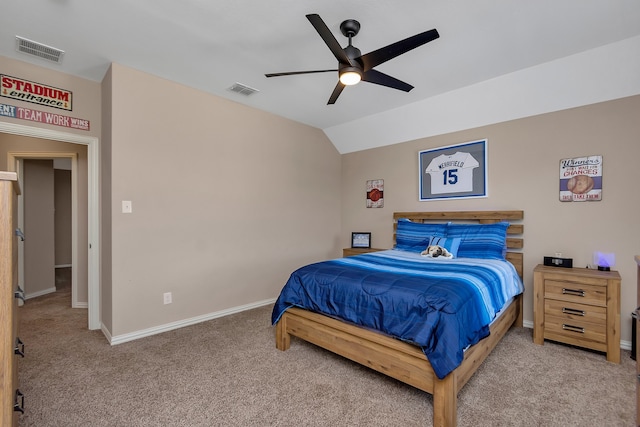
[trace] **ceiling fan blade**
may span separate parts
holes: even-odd
[[[291,75],[308,74],[317,73],[332,72],[336,72],[339,70],[335,69],[329,69],[325,70],[301,71],[287,72],[273,73],[265,74],[266,77],[271,77],[286,76]]]
[[[351,64],[351,61],[327,26],[318,14],[310,14],[306,16],[321,37],[339,62],[342,63]]]
[[[336,101],[339,96],[345,87],[346,86],[339,81],[338,82],[333,91],[331,95],[327,104],[329,105],[331,104],[335,104]]]
[[[432,29],[397,42],[363,55],[360,58],[363,64],[364,71],[367,71],[378,65],[396,57],[420,46],[438,38],[439,34],[436,29]]]
[[[414,88],[413,86],[409,84],[381,72],[372,69],[363,73],[362,80],[367,82],[376,84],[408,92]]]

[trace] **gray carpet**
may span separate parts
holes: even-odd
[[[25,394],[26,414],[21,417],[20,426],[429,426],[432,419],[432,396],[294,338],[289,352],[279,352],[274,345],[274,330],[269,323],[271,307],[264,307],[112,347],[100,332],[87,330],[86,310],[71,309],[68,288],[62,287],[58,293],[29,300],[21,310],[21,337],[25,340],[27,356],[20,364],[21,389]],[[552,343],[537,346],[532,343],[531,330],[519,328],[511,330],[459,394],[458,421],[459,426],[633,426],[635,413],[635,368],[628,351],[622,351],[622,365],[609,364],[603,355]]]

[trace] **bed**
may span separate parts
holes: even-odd
[[[386,265],[390,258],[402,258],[403,268],[399,274],[404,274],[404,266],[411,267],[422,255],[411,254],[406,256],[414,259],[404,262],[404,250],[425,246],[425,240],[415,239],[413,235],[407,240],[407,223],[412,227],[425,227],[430,235],[444,226],[449,233],[448,245],[464,238],[467,229],[474,229],[472,223],[478,224],[480,229],[505,229],[501,235],[504,259],[517,277],[521,288],[512,298],[504,297],[507,302],[496,313],[489,323],[468,333],[460,334],[469,338],[471,344],[459,352],[455,349],[451,351],[454,366],[443,367],[442,359],[448,355],[429,341],[424,343],[418,339],[423,333],[419,331],[407,338],[394,333],[398,330],[373,315],[374,328],[363,320],[337,315],[332,310],[333,300],[326,309],[302,302],[285,302],[285,295],[291,282],[301,281],[292,274],[275,305],[272,320],[276,325],[276,348],[283,351],[290,347],[291,336],[295,336],[373,369],[433,395],[433,426],[455,426],[457,414],[457,394],[513,324],[522,327],[523,211],[460,211],[455,212],[394,212],[394,250],[379,252],[316,264],[332,273],[338,267],[336,275],[354,281],[360,280],[342,267],[354,264],[358,267],[368,269],[370,264],[385,263],[384,274],[397,267]],[[442,264],[450,272],[453,262],[468,264],[466,256],[484,256],[485,246],[475,248],[467,244],[455,260],[424,260],[428,270],[435,264]],[[474,324],[466,311],[466,317],[454,319],[452,324]],[[448,280],[473,281],[467,277],[454,279],[454,274],[437,272]],[[376,294],[369,282],[362,286],[368,288],[367,294]],[[462,301],[456,307],[480,304]],[[410,278],[424,273],[408,272]],[[438,333],[438,337],[448,337],[448,332]],[[400,330],[413,329],[400,324]],[[472,293],[487,294],[473,288]],[[462,234],[455,235],[459,230],[465,230]],[[405,305],[394,302],[394,307]],[[351,295],[349,301],[359,298]],[[293,290],[294,294],[307,293]],[[432,300],[425,305],[434,306]],[[322,284],[331,280],[321,279]],[[433,325],[445,322],[438,320]],[[442,286],[435,288],[439,292]]]

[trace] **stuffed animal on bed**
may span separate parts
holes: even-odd
[[[441,246],[437,245],[430,245],[420,254],[423,256],[435,258],[441,257],[449,259],[453,259],[453,255],[445,248]]]

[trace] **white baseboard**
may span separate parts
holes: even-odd
[[[101,330],[107,339],[110,344],[112,341],[112,337],[110,331],[106,328],[104,324],[101,323]]]
[[[216,312],[179,321],[122,335],[115,336],[111,336],[110,332],[102,324],[101,329],[111,346],[135,340],[184,327],[211,320],[229,315],[252,309],[275,303],[276,298],[265,300]],[[624,350],[631,350],[632,346],[630,341],[621,340],[620,344],[620,348]],[[533,329],[533,321],[523,320],[523,327]]]
[[[107,338],[111,345],[115,345],[131,341],[180,328],[211,320],[233,314],[252,309],[275,303],[276,298],[265,300],[216,312],[203,315],[167,324],[117,336],[111,336],[109,332],[103,325],[101,329]]]
[[[31,293],[29,294],[25,294],[25,299],[27,300],[33,298],[34,298],[56,292],[56,288],[52,287],[47,289],[36,292]]]

